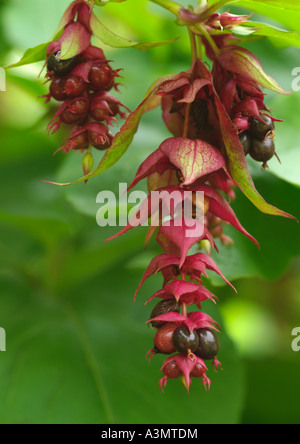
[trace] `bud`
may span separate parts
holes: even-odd
[[[94,160],[93,156],[89,151],[88,154],[87,152],[83,158],[83,160],[82,164],[84,175],[87,176],[92,171],[94,164]]]

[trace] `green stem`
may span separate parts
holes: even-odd
[[[198,24],[196,27],[200,32],[206,39],[210,45],[214,52],[216,56],[218,56],[220,55],[220,51],[213,39],[209,33],[206,29],[205,26]]]
[[[191,45],[192,59],[193,63],[197,58],[197,45],[195,35],[189,28],[189,34]]]
[[[182,8],[183,10],[183,7],[177,3],[172,1],[173,0],[149,0],[168,10],[172,13],[178,16],[179,13]]]

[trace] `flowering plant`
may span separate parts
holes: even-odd
[[[223,228],[229,224],[257,245],[258,241],[241,225],[231,205],[235,198],[235,190],[240,189],[257,208],[266,214],[293,218],[288,214],[267,203],[257,191],[247,163],[249,157],[260,163],[264,171],[273,157],[280,158],[280,149],[275,150],[275,127],[280,131],[280,116],[274,116],[266,104],[264,88],[283,95],[288,95],[269,74],[265,72],[259,59],[243,46],[249,33],[263,33],[261,26],[250,21],[251,16],[217,12],[221,7],[232,2],[202,2],[195,8],[186,8],[170,0],[152,0],[176,16],[177,24],[187,28],[191,44],[192,62],[181,72],[168,74],[154,83],[139,106],[131,112],[117,97],[121,69],[114,70],[100,45],[107,44],[112,46],[146,49],[169,42],[149,43],[131,42],[118,36],[105,27],[94,12],[94,5],[108,3],[78,0],[70,4],[63,17],[53,40],[44,45],[44,61],[47,68],[46,79],[50,91],[45,97],[47,102],[54,100],[62,103],[47,126],[50,133],[56,133],[63,124],[73,127],[69,136],[58,150],[66,154],[73,150],[83,152],[83,177],[71,183],[87,182],[116,163],[131,145],[142,115],[160,105],[162,112],[162,119],[170,134],[141,164],[129,188],[133,188],[142,180],[147,179],[149,196],[140,206],[134,217],[143,225],[155,214],[158,223],[148,228],[147,243],[154,236],[163,251],[151,261],[139,287],[151,276],[161,273],[163,280],[162,289],[156,291],[147,302],[159,299],[147,321],[155,330],[153,346],[147,354],[149,359],[158,354],[172,355],[166,359],[161,369],[163,373],[158,385],[164,390],[168,380],[180,378],[188,391],[194,378],[200,378],[207,390],[210,386],[207,361],[211,361],[216,370],[222,368],[218,358],[220,347],[218,335],[222,327],[202,310],[203,302],[216,303],[216,297],[205,286],[207,270],[213,271],[233,288],[211,256],[211,250],[234,243],[225,233]],[[186,193],[190,193],[191,213],[187,216],[180,210],[186,199]],[[100,164],[94,169],[93,149],[105,152]],[[119,132],[113,135],[113,127],[119,118],[125,121]],[[161,197],[156,206],[150,206],[151,196],[158,191]],[[135,225],[131,221],[115,238],[131,230]],[[164,218],[163,209],[167,209],[171,219]],[[197,193],[202,193],[203,201],[196,200]],[[174,192],[176,196],[173,202],[168,198]],[[29,53],[26,60],[34,61]],[[195,311],[188,311],[195,304]]]

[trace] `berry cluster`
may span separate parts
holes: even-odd
[[[250,121],[250,130],[243,132],[240,136],[240,140],[244,148],[245,155],[251,154],[250,155],[253,159],[259,162],[263,162],[263,168],[267,168],[267,162],[272,159],[274,155],[276,155],[274,139],[275,133],[275,128],[274,121],[267,115],[262,114],[261,116],[265,123],[263,123],[255,118]]]
[[[50,82],[50,90],[46,98],[47,102],[52,98],[59,102],[63,102],[48,126],[48,131],[54,133],[59,130],[62,123],[73,127],[71,134],[60,149],[66,153],[72,150],[89,150],[89,156],[92,147],[98,150],[105,150],[112,145],[113,136],[108,127],[118,120],[115,119],[117,115],[124,119],[127,114],[121,110],[122,107],[127,109],[122,103],[109,92],[112,88],[119,89],[115,78],[120,77],[119,70],[113,70],[101,49],[90,45],[92,35],[89,24],[91,15],[90,6],[84,1],[76,1],[71,4],[67,15],[68,21],[60,41],[51,43],[48,48],[47,55],[47,78]],[[86,38],[80,52],[71,58],[65,59],[62,49],[64,40],[70,36],[78,34],[78,25],[84,30]],[[83,165],[85,174],[89,173],[90,169],[85,161]]]
[[[155,94],[161,98],[164,123],[172,134],[171,138],[164,141],[140,166],[129,190],[135,186],[143,179],[148,178],[149,196],[126,227],[115,237],[125,233],[136,226],[137,218],[140,225],[145,225],[149,219],[157,221],[148,230],[147,243],[157,230],[156,240],[165,252],[152,260],[137,291],[141,288],[146,279],[160,272],[163,277],[163,288],[155,293],[146,303],[156,298],[162,299],[154,308],[148,322],[156,331],[154,338],[154,346],[147,354],[150,361],[155,354],[169,354],[161,369],[164,375],[159,384],[163,391],[169,379],[180,378],[188,391],[193,378],[201,378],[205,388],[209,388],[211,383],[207,376],[208,369],[205,362],[211,360],[217,371],[221,366],[217,356],[221,348],[216,334],[221,328],[210,316],[202,311],[202,303],[207,300],[216,303],[215,296],[204,286],[202,276],[207,276],[206,269],[216,272],[230,285],[210,256],[211,248],[218,250],[216,239],[225,245],[233,244],[232,240],[224,234],[224,225],[230,224],[257,244],[256,240],[242,227],[230,205],[230,201],[235,198],[234,188],[237,184],[230,173],[228,166],[228,152],[235,150],[235,159],[242,159],[241,165],[246,165],[245,157],[248,153],[265,166],[275,153],[274,136],[274,119],[268,113],[261,87],[267,83],[262,79],[267,78],[274,89],[281,92],[279,85],[264,73],[258,59],[248,51],[236,45],[238,39],[230,32],[231,28],[246,21],[246,16],[235,16],[227,13],[213,15],[202,23],[211,39],[203,38],[207,53],[213,62],[212,71],[195,54],[191,69],[165,79],[156,87]],[[198,18],[186,10],[181,10],[180,20],[194,23]],[[188,198],[192,208],[188,215],[181,209]],[[190,249],[195,246],[205,251],[188,256]],[[197,311],[189,311],[188,306],[197,306]],[[199,201],[196,196],[203,192],[204,199]],[[159,194],[159,199],[152,199],[154,192]],[[253,65],[261,72],[257,76]],[[226,33],[217,33],[216,29],[220,31],[226,29]]]
[[[176,323],[159,323],[152,320],[151,324],[153,328],[158,328],[154,338],[154,348],[148,353],[152,356],[157,353],[166,354],[172,354],[177,352],[185,356],[190,356],[191,363],[195,362],[195,366],[191,373],[191,378],[204,378],[204,383],[209,381],[204,377],[207,369],[203,362],[213,360],[217,365],[217,356],[220,350],[220,345],[219,340],[216,334],[212,329],[200,328],[192,331],[185,325],[178,326]],[[153,310],[151,314],[151,319],[156,318],[164,314],[171,312],[180,312],[180,306],[175,300],[166,300],[158,303]],[[177,379],[183,374],[175,359],[169,361],[163,368],[163,373],[167,379]],[[163,379],[162,383],[166,382]]]

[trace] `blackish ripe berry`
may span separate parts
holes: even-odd
[[[180,311],[180,305],[173,299],[169,299],[171,300],[164,300],[158,303],[151,312],[150,319],[153,319],[161,315],[171,312],[175,312],[179,313]],[[154,322],[151,322],[152,327],[156,328],[160,328],[165,324],[157,322],[153,321]]]
[[[182,374],[181,370],[180,370],[175,361],[171,361],[164,367],[163,372],[165,376],[169,379],[175,379],[179,378]]]
[[[239,136],[241,144],[242,144],[244,149],[245,155],[248,155],[251,149],[252,143],[252,139],[250,133],[247,131],[245,131]]]
[[[219,340],[215,332],[212,331],[212,330],[204,329],[195,330],[199,340],[199,345],[194,354],[204,360],[213,360],[218,354],[220,350],[220,345]]]
[[[67,60],[60,60],[59,58],[61,55],[61,51],[59,51],[54,54],[51,55],[48,60],[47,67],[48,71],[50,72],[57,77],[63,77],[69,74],[75,67],[78,63],[79,59],[78,56],[72,58]]]
[[[102,63],[96,65],[91,68],[89,75],[90,87],[94,90],[109,90],[113,87],[114,81],[114,74],[112,68],[106,63]]]
[[[64,90],[68,98],[75,98],[83,96],[86,90],[86,84],[83,79],[77,76],[71,75],[66,78],[64,82]]]
[[[158,352],[165,354],[170,354],[175,353],[176,349],[173,343],[173,334],[177,327],[177,324],[173,323],[168,323],[164,325],[156,332],[154,339],[154,345]]]
[[[50,91],[51,95],[55,100],[59,101],[63,101],[67,99],[67,95],[64,89],[64,79],[59,78],[54,80],[53,80],[50,87]]]
[[[270,131],[274,131],[275,127],[273,120],[268,116],[263,114],[264,115],[260,115],[265,122],[265,124],[256,119],[253,119],[250,123],[250,131],[253,138],[258,140],[263,141],[267,135]]]
[[[253,139],[253,143],[252,148],[250,154],[253,159],[259,162],[263,162],[265,164],[271,159],[272,159],[275,154],[275,146],[274,139],[270,137],[268,137],[263,140],[264,141],[254,140]]]
[[[187,326],[184,325],[179,327],[175,330],[173,337],[173,343],[177,351],[180,353],[186,354],[190,352],[195,352],[197,349],[199,345],[199,340],[197,335],[195,331],[191,332],[190,331]]]

